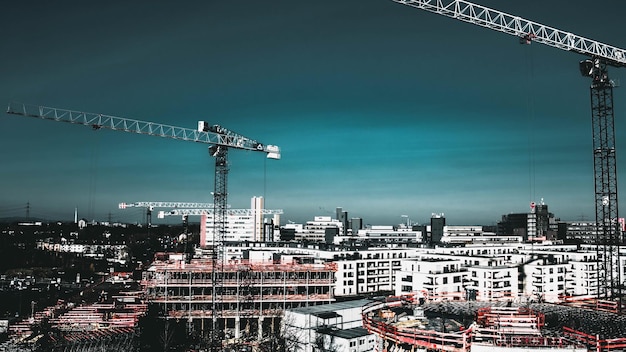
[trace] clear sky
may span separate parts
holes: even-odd
[[[230,152],[229,202],[233,208],[248,208],[252,196],[265,196],[267,209],[284,209],[283,221],[303,222],[317,215],[333,215],[337,206],[370,224],[394,224],[406,221],[426,222],[432,213],[444,213],[451,224],[494,224],[506,213],[528,211],[529,202],[544,199],[550,210],[563,220],[594,219],[594,207],[589,80],[579,74],[578,63],[584,56],[537,44],[524,47],[514,37],[385,0],[113,1],[99,2],[71,1],[13,1],[0,12],[1,60],[0,104],[12,101],[106,114],[193,128],[202,119],[282,149],[282,160],[266,160],[262,153],[235,151]],[[137,211],[116,209],[119,202],[152,201],[212,201],[214,164],[204,145],[52,122],[4,114],[0,121],[2,153],[0,216],[24,215],[27,201],[32,216],[71,220],[76,206],[81,217],[141,222]],[[481,4],[615,46],[626,47],[623,23],[626,1],[513,1],[475,0]],[[624,175],[626,93],[622,87],[615,90],[618,172]],[[611,69],[612,78],[619,80],[626,69]]]

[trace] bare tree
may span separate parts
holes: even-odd
[[[330,334],[326,334],[327,329],[317,330],[316,332],[314,344],[315,350],[321,352],[337,352],[339,348],[335,343],[335,336]]]
[[[276,318],[279,324],[272,324],[271,333],[258,345],[261,352],[298,352],[304,350],[303,344],[307,343],[304,339],[304,331],[299,327],[294,325],[292,319],[294,318],[289,318],[285,319],[284,315],[280,318]]]
[[[174,333],[173,329],[171,329],[170,322],[169,320],[165,319],[164,323],[164,327],[162,332],[159,336],[159,339],[163,348],[163,351],[169,351],[172,341]]]

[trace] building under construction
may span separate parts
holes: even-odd
[[[186,261],[181,257],[174,255],[157,255],[157,258],[143,274],[142,285],[147,295],[148,304],[157,305],[165,319],[185,319],[188,323],[188,329],[203,336],[213,336],[210,331],[214,328],[221,332],[225,342],[257,341],[278,331],[281,316],[285,309],[324,304],[334,301],[333,292],[335,264],[311,264],[239,261],[226,263],[219,265],[210,259],[193,259]]]
[[[626,351],[625,323],[624,316],[604,311],[598,311],[546,303],[521,306],[502,302],[476,302],[452,301],[423,304],[417,302],[410,296],[395,296],[372,302],[363,308],[363,327],[380,337],[380,350],[391,352],[408,352],[416,349],[455,352],[510,350],[591,351],[602,352],[617,351],[621,352]]]

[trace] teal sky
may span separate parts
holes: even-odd
[[[494,224],[505,213],[527,211],[529,202],[544,199],[551,211],[563,220],[594,219],[594,208],[589,81],[578,73],[580,55],[537,44],[524,46],[511,36],[384,0],[246,1],[106,1],[14,1],[0,13],[0,35],[2,40],[0,102],[12,101],[106,114],[193,128],[202,119],[282,149],[282,160],[265,160],[263,153],[236,151],[230,152],[229,202],[233,208],[248,208],[252,196],[265,196],[267,209],[284,209],[283,221],[305,221],[317,215],[333,215],[337,206],[370,224],[395,224],[405,221],[401,214],[425,223],[432,213],[445,213],[450,224]],[[141,222],[138,211],[116,209],[119,202],[152,201],[211,201],[214,167],[205,145],[88,128],[4,114],[0,121],[2,153],[0,217],[22,215],[28,201],[33,216],[69,220],[77,206],[81,217]],[[626,3],[619,1],[538,1],[510,2],[475,0],[481,4],[622,48],[626,47],[623,24]],[[614,91],[619,174],[624,173],[624,124],[626,93],[620,87]],[[611,77],[619,81],[624,69],[611,69]]]

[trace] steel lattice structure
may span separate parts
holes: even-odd
[[[582,54],[591,58],[580,62],[580,70],[583,75],[592,78],[591,92],[595,193],[595,201],[598,266],[598,299],[608,299],[617,300],[620,312],[625,289],[620,277],[619,262],[619,247],[623,242],[621,231],[618,225],[618,201],[613,102],[613,91],[614,83],[609,78],[607,66],[622,67],[626,66],[626,50],[606,44],[496,10],[462,0],[391,0],[397,3],[424,10],[519,37],[521,43],[537,42],[560,49]]]
[[[203,209],[174,209],[167,211],[160,211],[158,214],[158,218],[163,218],[166,216],[199,216],[205,214],[213,215],[215,213],[215,209],[205,208]],[[282,209],[261,209],[257,210],[251,209],[227,209],[226,212],[227,215],[250,215],[255,214],[259,212],[264,215],[271,215],[282,214],[284,213]]]
[[[148,135],[206,144],[210,145],[209,152],[215,159],[215,186],[213,194],[216,238],[213,245],[213,259],[215,263],[214,268],[223,264],[223,252],[220,245],[225,232],[226,212],[227,208],[228,150],[232,148],[266,153],[268,158],[275,159],[280,159],[280,150],[277,146],[264,144],[252,139],[245,137],[218,125],[210,125],[203,121],[199,121],[197,130],[192,129],[102,114],[17,103],[9,103],[6,113],[23,116],[81,125],[91,127],[96,130],[107,129],[131,133]],[[217,336],[217,329],[214,323],[212,340],[214,350],[221,346],[221,335]],[[219,287],[221,282],[217,275],[213,275],[214,286]],[[214,302],[211,308],[217,307]]]
[[[265,145],[255,140],[248,138],[216,125],[203,130],[186,128],[157,123],[126,118],[96,113],[92,113],[19,103],[10,103],[6,113],[55,121],[89,126],[95,129],[103,128],[113,130],[195,142],[245,150],[260,151],[267,153],[269,158],[280,159],[280,152],[278,147],[271,145]]]
[[[591,57],[601,57],[608,65],[619,67],[626,66],[626,50],[609,45],[548,26],[541,24],[513,15],[462,0],[391,0],[398,3],[421,9],[505,33],[568,51],[573,51]]]
[[[119,209],[123,209],[131,207],[140,207],[145,208],[149,207],[154,208],[214,208],[214,203],[190,202],[177,202],[157,201],[151,202],[143,201],[138,202],[130,203],[119,203]]]
[[[592,125],[593,141],[596,222],[597,226],[596,236],[596,243],[598,256],[601,261],[597,268],[598,284],[598,295],[603,298],[614,297],[621,297],[622,293],[620,287],[619,253],[620,235],[618,220],[618,209],[617,176],[613,100],[613,84],[608,78],[605,68],[601,67],[596,73],[591,88]]]

